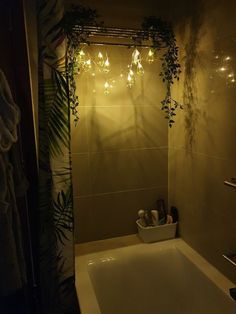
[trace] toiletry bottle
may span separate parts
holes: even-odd
[[[156,201],[157,207],[157,208],[159,215],[159,220],[163,220],[163,218],[165,222],[166,220],[167,211],[166,211],[164,199],[159,199]]]
[[[144,217],[146,224],[146,226],[152,226],[153,225],[151,211],[152,210],[149,209],[145,210],[145,214]]]
[[[176,207],[172,206],[170,210],[170,215],[171,215],[173,219],[173,223],[178,222],[179,218],[178,213],[178,209]]]
[[[166,224],[172,224],[173,223],[173,219],[171,215],[169,214],[167,214],[166,220]]]
[[[140,209],[138,212],[139,220],[140,224],[144,227],[146,227],[145,212],[143,209]]]
[[[152,211],[151,209],[152,221],[153,226],[157,226],[159,223],[159,215],[157,210],[153,209]]]

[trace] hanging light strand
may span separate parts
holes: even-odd
[[[98,70],[106,75],[104,86],[104,94],[109,95],[112,88],[114,84],[113,84],[111,79],[108,79],[107,74],[110,73],[111,68],[110,67],[110,61],[108,55],[103,53],[100,50],[97,54],[94,60],[81,48],[77,56],[77,63],[79,70],[79,74],[82,70],[85,72],[89,72],[92,68],[93,63],[97,68]],[[142,59],[140,51],[136,47],[131,56],[131,63],[128,67],[128,71],[126,75],[126,84],[128,88],[132,88],[135,84],[136,78],[135,79],[136,74],[139,76],[143,76],[145,71],[142,63]],[[152,48],[150,48],[147,54],[146,61],[150,64],[155,61],[155,50]],[[95,77],[95,69],[92,70],[91,76]],[[120,79],[123,79],[124,73],[122,72],[119,76]],[[231,78],[232,82],[234,79],[234,75]]]

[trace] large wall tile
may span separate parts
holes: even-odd
[[[98,153],[91,154],[90,163],[92,182],[92,189],[93,193],[100,193],[105,192],[120,191],[139,188],[145,188],[154,186],[165,185],[167,184],[167,175],[168,149],[144,149],[142,150],[138,150],[118,151],[102,153],[96,154]]]
[[[90,151],[100,151],[118,149],[136,148],[155,147],[166,146],[168,138],[167,137],[167,125],[159,106],[139,105],[141,106],[125,106],[95,107],[87,108],[89,147]]]
[[[132,147],[132,143],[135,142],[135,129],[134,110],[133,106],[113,106],[115,107],[109,106],[111,107],[95,107],[87,108],[89,121],[88,122],[89,146],[90,151],[94,151],[98,152],[106,150],[123,149],[127,148]]]
[[[95,196],[95,195],[89,197],[75,198],[75,222],[77,227],[76,230],[76,242],[84,242],[102,239],[129,234],[136,233],[137,230],[135,222],[137,218],[137,211],[141,208],[147,208],[155,206],[155,201],[159,198],[163,198],[167,201],[167,186],[162,186],[164,187],[143,190],[129,191],[118,193],[103,194]]]
[[[79,117],[79,121],[75,124],[74,120],[74,116],[71,116],[71,149],[72,153],[84,153],[88,152],[88,143],[87,124],[87,117],[85,108],[83,106],[79,106],[78,111]]]
[[[86,154],[72,154],[72,172],[73,192],[74,196],[76,197],[84,195],[88,195],[92,193],[91,186],[91,172],[89,166],[89,154],[84,153]]]

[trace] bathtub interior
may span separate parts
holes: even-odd
[[[179,314],[231,314],[236,313],[236,304],[228,295],[228,289],[234,285],[180,239],[176,239],[150,244],[137,243],[138,244],[121,248],[92,253],[77,257],[77,270],[86,275],[86,279],[81,278],[81,273],[78,277],[80,281],[78,284],[79,296],[83,314],[97,313],[108,314],[157,314],[155,313],[168,314],[172,313]],[[85,300],[80,293],[84,289],[88,292]],[[93,304],[93,311],[87,308],[88,303]],[[81,282],[86,282],[87,288]]]

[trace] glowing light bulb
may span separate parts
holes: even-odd
[[[129,74],[132,78],[134,75],[134,73],[132,69],[129,70]]]
[[[81,49],[78,54],[77,59],[78,65],[80,66],[84,66],[85,58],[85,52]]]
[[[230,56],[226,56],[224,60],[227,61],[231,60],[231,57]]]
[[[231,80],[232,83],[235,83],[235,79],[233,77]]]
[[[110,86],[108,82],[106,81],[104,85],[104,94],[107,95],[110,93],[109,88]]]
[[[101,68],[104,64],[104,60],[103,56],[101,52],[99,52],[98,55],[98,62],[97,62],[100,67],[101,65]]]
[[[154,62],[154,50],[152,49],[151,48],[148,52],[147,58],[147,62],[151,64],[152,63]]]
[[[82,48],[79,53],[80,56],[85,56],[85,54]]]
[[[230,78],[233,78],[234,77],[234,73],[232,73],[228,74],[229,79]]]
[[[223,72],[226,71],[226,67],[221,66],[223,67],[219,68],[219,71]]]
[[[137,65],[137,74],[141,76],[144,74],[144,70],[142,64],[139,62]]]
[[[110,65],[108,57],[107,58],[104,64],[103,69],[104,72],[107,73],[110,71]]]
[[[136,65],[141,61],[140,52],[139,53],[138,49],[135,49],[132,54],[132,62],[135,66]]]
[[[89,71],[90,70],[92,66],[91,59],[89,59],[85,61],[84,64],[84,69],[85,71]]]
[[[132,78],[130,74],[129,73],[127,78],[128,82],[131,82],[132,80]]]
[[[130,89],[134,84],[134,75],[129,72],[127,78],[127,85]],[[134,72],[131,70],[130,70],[130,71]]]

